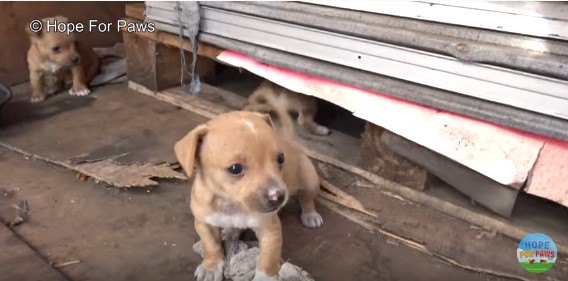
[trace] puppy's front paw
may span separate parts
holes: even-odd
[[[33,95],[30,100],[31,103],[36,103],[44,101],[46,99],[45,95]]]
[[[223,262],[220,262],[214,269],[210,269],[206,267],[206,266],[202,264],[198,266],[194,274],[194,279],[198,281],[222,281],[223,279]]]
[[[81,88],[75,89],[73,88],[69,90],[69,94],[72,96],[86,96],[90,94],[91,93],[90,89],[86,88]]]
[[[331,133],[330,129],[324,126],[320,125],[316,125],[313,129],[312,133],[317,135],[324,136],[329,135]]]
[[[255,275],[252,281],[278,281],[278,277],[276,276],[269,276],[265,273],[261,271],[257,270],[256,269]]]
[[[312,228],[318,228],[322,226],[323,224],[323,220],[320,214],[316,212],[312,212],[308,213],[303,213],[301,216],[302,223],[305,227]]]

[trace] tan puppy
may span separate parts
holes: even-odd
[[[263,112],[267,113],[273,111],[283,110],[287,112],[290,111],[294,111],[299,114],[298,119],[299,125],[303,127],[310,133],[317,135],[329,135],[330,131],[327,127],[317,124],[314,120],[317,113],[317,100],[313,97],[297,93],[275,84],[267,80],[264,80],[249,97],[243,110],[252,111]]]
[[[30,74],[30,82],[32,87],[31,102],[39,102],[45,100],[47,94],[51,94],[61,89],[64,83],[72,81],[72,86],[68,93],[71,95],[84,96],[91,94],[88,85],[93,78],[98,74],[100,66],[100,61],[98,57],[92,49],[78,42],[74,34],[67,35],[65,32],[57,32],[53,30],[46,32],[47,21],[67,22],[67,18],[59,16],[43,19],[43,29],[39,32],[33,32],[28,25],[25,30],[30,38],[31,44],[27,57]]]
[[[176,155],[189,178],[195,165],[198,167],[191,194],[191,209],[195,218],[195,228],[202,241],[205,253],[203,261],[194,274],[198,281],[209,280],[221,281],[223,277],[223,253],[220,228],[230,229],[234,228],[241,229],[252,228],[260,241],[260,254],[254,280],[277,280],[281,264],[282,233],[280,221],[277,212],[287,201],[290,194],[298,194],[302,211],[301,220],[305,227],[320,227],[324,221],[315,209],[314,201],[319,191],[320,180],[314,166],[301,147],[291,140],[283,137],[276,131],[268,115],[250,112],[233,112],[223,114],[196,128],[175,144]]]

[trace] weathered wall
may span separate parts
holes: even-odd
[[[56,15],[61,15],[67,17],[72,22],[81,22],[85,24],[91,19],[96,19],[102,22],[113,22],[116,26],[116,20],[123,17],[125,12],[124,2],[0,2],[0,81],[9,85],[20,83],[28,80],[28,74],[26,58],[27,51],[29,47],[29,40],[24,31],[25,25],[34,19],[39,19]],[[104,33],[94,32],[90,33],[79,34],[80,38],[92,46],[111,46],[118,42],[122,42],[122,35],[118,32],[112,32]]]

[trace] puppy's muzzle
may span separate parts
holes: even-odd
[[[70,58],[70,62],[74,65],[78,64],[80,60],[80,56],[79,55],[75,55],[71,57]]]
[[[284,187],[276,186],[267,187],[264,196],[263,204],[266,210],[266,212],[271,212],[277,210],[282,207],[285,203],[287,198],[287,191]]]

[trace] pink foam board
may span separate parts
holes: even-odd
[[[568,143],[556,140],[548,139],[545,143],[536,162],[535,166],[530,174],[525,191],[530,194],[545,198],[559,203],[568,207]]]

